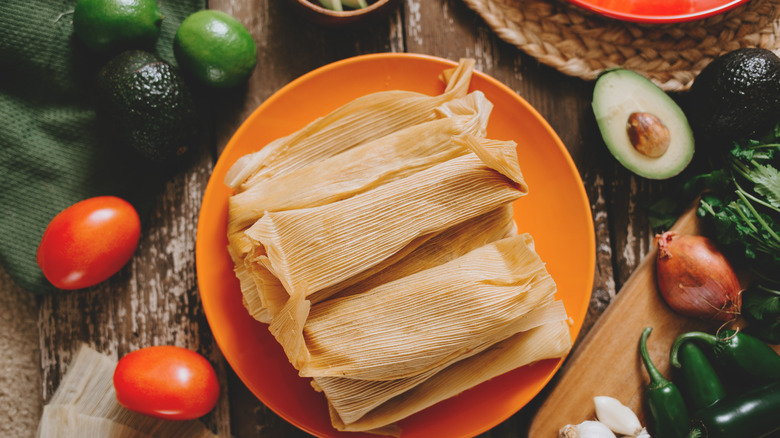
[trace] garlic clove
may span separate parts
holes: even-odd
[[[623,435],[636,436],[643,430],[640,422],[635,413],[629,408],[616,399],[608,396],[599,396],[594,398],[597,419],[615,433]]]
[[[640,432],[637,434],[635,438],[652,438],[651,436],[646,429],[647,428],[642,428]]]
[[[617,438],[615,434],[604,424],[598,421],[585,421],[577,425],[566,425],[558,432],[558,438]]]

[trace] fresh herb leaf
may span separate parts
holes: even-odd
[[[749,323],[748,331],[760,338],[771,343],[780,343],[780,292],[759,286],[754,286],[744,291],[742,295],[742,313]]]
[[[757,165],[750,173],[750,181],[755,184],[754,190],[758,194],[763,196],[770,205],[776,209],[780,209],[780,171],[769,165]]]

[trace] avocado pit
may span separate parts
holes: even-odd
[[[634,112],[629,115],[626,128],[629,139],[633,147],[640,153],[651,158],[657,158],[665,154],[668,149],[671,142],[671,137],[669,129],[662,123],[660,119],[651,113],[643,112]]]

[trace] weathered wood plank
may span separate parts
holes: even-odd
[[[16,285],[4,269],[0,266],[0,349],[3,353],[0,358],[0,437],[29,437],[36,428],[42,409],[42,405],[39,393],[40,383],[40,352],[38,347],[37,306],[34,296]]]

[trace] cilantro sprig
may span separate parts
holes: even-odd
[[[712,238],[722,245],[729,247],[745,259],[747,268],[762,280],[780,285],[780,172],[778,168],[780,161],[780,123],[772,132],[763,138],[735,142],[732,148],[721,157],[722,167],[708,174],[698,176],[688,183],[705,188],[697,214],[710,226]]]

